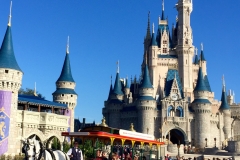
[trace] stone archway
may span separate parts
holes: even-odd
[[[165,133],[166,140],[167,138],[169,141],[169,137],[170,137],[170,142],[171,140],[172,144],[180,144],[178,143],[182,144],[186,144],[187,140],[188,141],[186,133],[180,128],[173,128],[171,129],[166,132]],[[171,135],[169,136],[169,133]]]
[[[46,147],[49,148],[57,150],[61,150],[62,149],[61,146],[62,148],[62,143],[60,139],[58,139],[60,138],[56,136],[52,136],[48,138],[46,142]]]

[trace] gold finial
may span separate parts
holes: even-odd
[[[8,26],[11,26],[11,19],[12,15],[11,17],[12,7],[12,0],[10,3],[10,11],[8,23]]]
[[[100,125],[101,126],[108,127],[108,125],[106,123],[105,117],[103,117],[102,122]]]
[[[67,41],[66,53],[69,54],[69,35]]]
[[[130,129],[129,130],[133,132],[136,132],[136,129],[135,131],[134,126],[132,122],[130,125]]]

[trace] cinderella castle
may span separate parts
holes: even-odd
[[[215,100],[214,93],[208,80],[207,67],[207,60],[204,55],[203,45],[201,45],[200,57],[196,48],[193,44],[193,35],[190,20],[193,7],[192,0],[178,0],[176,7],[178,14],[176,24],[170,28],[164,13],[164,2],[162,8],[162,14],[158,22],[156,29],[152,25],[152,31],[150,31],[150,16],[148,19],[147,33],[144,39],[144,46],[143,61],[141,67],[142,72],[139,79],[135,78],[130,81],[126,78],[120,78],[119,68],[117,72],[114,86],[110,85],[109,95],[104,104],[102,111],[107,123],[111,127],[129,129],[130,124],[133,123],[136,131],[153,135],[157,138],[164,138],[171,144],[190,144],[198,148],[212,147],[225,148],[228,146],[230,140],[234,140],[239,134],[239,106],[233,102],[234,96],[231,91],[227,95],[224,78],[223,79],[222,94],[221,101]]]

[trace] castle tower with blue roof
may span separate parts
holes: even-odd
[[[2,43],[0,50],[0,124],[0,128],[1,132],[0,137],[0,146],[1,144],[0,155],[6,153],[11,154],[16,152],[20,150],[16,148],[16,145],[20,145],[20,139],[18,142],[16,139],[18,133],[16,129],[17,121],[17,117],[18,95],[18,91],[21,87],[22,83],[22,79],[23,73],[19,66],[15,57],[12,37],[11,24],[11,6],[10,8],[10,12],[8,24]]]
[[[52,94],[53,96],[53,101],[56,102],[63,104],[66,104],[68,108],[68,112],[65,114],[70,116],[70,118],[69,122],[70,126],[69,131],[73,132],[74,130],[74,111],[77,104],[77,94],[74,89],[75,89],[76,84],[73,78],[71,71],[70,61],[69,54],[69,36],[68,39],[66,53],[65,58],[61,73],[57,81],[56,82],[56,91]]]
[[[195,146],[199,148],[202,148],[207,147],[205,140],[211,140],[209,132],[207,132],[211,126],[210,121],[210,115],[212,112],[211,103],[208,98],[209,91],[206,85],[203,76],[202,69],[200,66],[198,73],[198,78],[196,87],[194,89],[194,100],[192,103],[192,107],[195,113],[195,125],[199,127],[195,127]]]
[[[127,129],[132,122],[135,127],[136,131],[153,135],[157,138],[162,138],[168,145],[168,151],[176,151],[176,144],[192,145],[200,149],[208,147],[219,147],[226,143],[231,137],[239,132],[230,129],[232,119],[230,115],[234,113],[228,107],[234,105],[233,95],[231,94],[226,98],[225,88],[223,91],[221,102],[215,99],[214,94],[211,88],[207,72],[207,61],[203,49],[203,44],[201,44],[200,56],[198,58],[198,51],[193,44],[193,34],[190,21],[193,5],[192,0],[178,0],[176,7],[178,14],[175,25],[170,29],[165,13],[164,0],[162,4],[162,12],[155,29],[154,22],[151,32],[150,25],[150,12],[148,13],[147,30],[144,40],[144,46],[143,59],[139,79],[135,77],[130,84],[126,83],[117,72],[114,88],[110,88],[108,99],[104,103],[103,113],[109,126],[118,128]],[[240,125],[240,121],[235,123]]]
[[[156,101],[153,97],[153,87],[150,80],[149,72],[147,64],[146,63],[144,70],[143,77],[139,87],[139,95],[136,101],[137,113],[139,119],[138,120],[138,128],[139,132],[145,133],[148,134],[155,134],[153,133],[154,129],[154,119],[149,115],[154,115],[154,113],[156,109]]]

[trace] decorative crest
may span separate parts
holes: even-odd
[[[11,14],[12,10],[12,0],[10,3],[10,11],[8,23],[8,26],[11,26],[11,22],[12,12]]]
[[[101,126],[108,127],[107,123],[106,125],[106,121],[105,117],[103,117],[102,122],[100,125]]]
[[[130,125],[130,129],[129,130],[133,132],[136,132],[136,129],[135,131],[134,126],[132,122]]]

